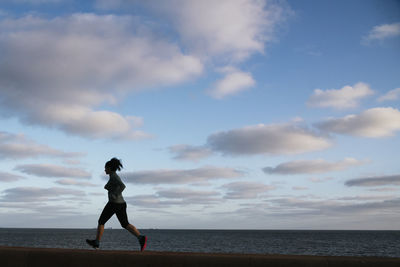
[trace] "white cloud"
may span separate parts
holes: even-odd
[[[378,98],[378,102],[390,101],[394,101],[400,99],[400,88],[396,88],[388,92],[384,95]]]
[[[262,183],[252,182],[232,182],[221,187],[228,190],[228,191],[224,198],[229,199],[252,199],[257,198],[262,194],[264,194],[269,191],[275,189],[275,187],[270,185],[266,185]]]
[[[207,0],[200,1],[194,0],[172,0],[167,2],[124,0],[112,1],[96,0],[97,7],[110,10],[141,7],[165,21],[169,22],[168,27],[177,32],[177,36],[186,50],[207,62],[215,66],[237,65],[257,53],[264,53],[266,45],[276,40],[276,33],[279,26],[291,13],[290,7],[282,1],[268,0],[221,0],[217,1]],[[224,78],[216,82],[213,87],[207,91],[213,98],[221,98],[247,89],[254,86],[255,82],[250,73],[237,71],[234,73],[226,74]]]
[[[130,7],[139,7],[144,8],[171,22],[188,48],[204,57],[221,55],[225,56],[231,60],[238,61],[244,60],[252,54],[257,52],[262,54],[265,44],[274,40],[274,34],[278,25],[291,13],[290,8],[282,2],[271,0],[221,0],[217,1],[207,0],[200,1],[194,0],[172,0],[167,2],[153,1],[118,0],[114,1],[96,0],[97,8],[106,9],[124,9]]]
[[[400,185],[400,175],[389,175],[387,176],[366,177],[361,178],[353,179],[346,181],[345,185],[350,186],[357,186],[370,187],[377,186],[396,185]]]
[[[386,39],[395,37],[400,36],[400,23],[398,22],[399,23],[385,24],[380,25],[373,27],[373,28],[369,33],[368,35],[363,38],[362,43],[363,44],[369,44],[374,41],[382,41]]]
[[[393,136],[395,132],[400,130],[400,111],[394,108],[388,107],[386,108],[375,108],[369,109],[357,115],[349,115],[342,118],[333,118],[319,123],[315,126],[323,130],[340,134],[346,134],[365,137],[375,138]]]
[[[352,158],[347,158],[343,160],[335,162],[330,162],[322,159],[312,160],[300,160],[287,162],[279,164],[275,167],[267,167],[263,168],[263,171],[268,174],[280,174],[284,175],[303,174],[328,173],[326,172],[339,171],[344,170],[354,166],[358,166],[366,163],[366,161],[362,161]]]
[[[3,114],[18,117],[25,123],[61,129],[67,133],[92,138],[139,138],[148,137],[146,133],[134,129],[144,121],[132,116],[125,116],[99,108],[102,103],[115,104],[119,98],[132,91],[137,91],[152,87],[180,83],[197,76],[202,72],[203,66],[200,60],[193,56],[183,54],[178,46],[155,37],[149,30],[133,17],[104,16],[91,14],[76,14],[49,20],[31,16],[15,19],[5,19],[0,22],[0,50],[4,52],[0,65],[0,86],[2,93],[0,100]]]
[[[170,152],[171,153],[175,154],[174,159],[181,160],[197,161],[201,159],[205,158],[211,155],[212,151],[208,148],[203,146],[193,146],[183,144],[179,145],[172,146],[168,148]]]
[[[203,1],[189,0],[176,0],[161,5],[159,11],[168,15],[172,20],[184,42],[193,50],[204,56],[225,56],[231,60],[238,61],[244,60],[254,53],[262,53],[264,50],[265,43],[275,40],[273,36],[277,25],[284,19],[287,8],[273,1],[255,0],[223,0],[217,1],[207,0]]]
[[[5,132],[0,131],[0,158],[10,159],[14,159],[33,158],[43,156],[51,157],[70,158],[78,157],[83,155],[82,153],[70,152],[65,152],[50,147],[46,145],[39,144],[29,139],[23,134],[16,134]]]
[[[266,44],[275,41],[275,33],[278,26],[285,19],[290,9],[281,2],[261,0],[221,0],[217,1],[207,0],[202,1],[190,0],[175,0],[158,8],[159,11],[170,19],[177,30],[182,41],[190,51],[202,58],[207,62],[211,61],[216,65],[226,65],[237,64],[247,59],[255,53],[264,53]],[[219,99],[247,90],[256,84],[250,72],[236,71],[228,73],[221,79],[217,81],[206,92],[214,98]]]
[[[327,90],[315,89],[313,94],[308,101],[307,104],[312,107],[329,107],[339,109],[353,108],[358,106],[361,99],[373,94],[375,92],[367,84],[359,82],[353,86],[347,85],[340,89],[329,89]]]
[[[246,90],[255,85],[255,82],[251,74],[249,73],[238,71],[234,71],[236,72],[229,73],[222,79],[216,82],[213,88],[209,90],[209,94],[214,98],[219,99],[232,95],[236,94],[242,91]]]
[[[201,168],[182,170],[176,170],[166,169],[143,171],[124,173],[124,181],[129,183],[144,184],[187,184],[196,182],[200,182],[218,179],[229,179],[241,177],[245,174],[241,171],[230,168],[208,167],[201,167]]]
[[[207,144],[213,151],[220,152],[227,155],[244,155],[267,154],[297,154],[326,149],[331,146],[330,140],[325,137],[321,136],[306,128],[288,124],[272,124],[268,125],[261,124],[253,126],[249,126],[213,134],[208,137]]]
[[[91,174],[82,169],[78,168],[73,168],[65,167],[57,165],[49,164],[25,164],[23,165],[19,165],[15,167],[15,169],[24,173],[41,177],[51,177],[49,178],[58,177],[65,177],[86,178],[90,178]]]

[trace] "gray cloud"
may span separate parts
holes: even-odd
[[[149,135],[135,128],[140,118],[133,116],[123,116],[117,113],[97,108],[102,104],[116,104],[119,98],[131,91],[139,91],[150,87],[176,84],[197,76],[202,72],[203,66],[199,59],[193,56],[183,54],[176,45],[157,38],[137,19],[128,16],[120,17],[111,15],[76,14],[69,16],[56,18],[49,20],[33,16],[28,16],[17,19],[5,19],[0,22],[0,50],[4,53],[0,65],[0,86],[2,93],[0,100],[3,115],[16,116],[24,123],[59,129],[70,134],[91,138],[125,138],[132,139],[149,137]]]
[[[232,182],[221,187],[228,190],[228,191],[224,198],[229,199],[254,199],[260,197],[260,195],[264,194],[269,191],[275,189],[275,187],[270,185],[266,185],[262,183],[250,182]]]
[[[65,177],[86,178],[90,178],[91,174],[82,169],[78,168],[72,168],[49,164],[26,164],[24,165],[19,165],[15,167],[15,169],[24,173],[41,177],[48,177],[52,178],[55,177]]]
[[[399,198],[380,197],[378,201],[376,196],[362,196],[364,197],[349,198],[345,198],[333,200],[314,200],[299,198],[283,198],[266,201],[276,206],[277,209],[283,212],[287,212],[294,208],[298,214],[319,215],[323,215],[346,216],[354,214],[364,215],[375,214],[382,214],[383,209],[389,210],[389,213],[394,213],[398,212],[400,202]]]
[[[306,128],[288,124],[272,124],[268,125],[260,124],[259,125],[246,127],[217,133],[210,135],[207,140],[207,145],[214,151],[229,155],[244,155],[267,154],[296,154],[320,150],[326,149],[332,145],[329,139],[314,132]]]
[[[175,189],[162,190],[158,191],[157,194],[158,196],[166,198],[179,199],[179,198],[190,199],[194,198],[211,197],[219,196],[220,195],[218,192],[212,191],[203,191],[193,190],[185,188],[173,188]]]
[[[0,158],[13,159],[33,158],[43,156],[51,157],[70,158],[78,157],[84,155],[83,153],[69,152],[65,152],[50,147],[46,145],[39,144],[29,139],[23,134],[16,134],[0,131]]]
[[[344,170],[354,166],[358,166],[366,163],[366,161],[361,161],[351,158],[347,158],[343,160],[335,162],[329,162],[325,160],[320,159],[314,160],[303,160],[293,161],[282,163],[274,167],[267,167],[263,168],[263,171],[268,174],[280,174],[284,175],[303,174],[328,173],[328,172]]]
[[[377,186],[396,185],[400,185],[400,175],[390,175],[386,176],[368,177],[353,179],[346,181],[345,185],[350,186],[355,186],[370,187]]]
[[[251,226],[255,228],[284,229],[341,229],[345,230],[354,229],[372,229],[393,230],[398,228],[396,222],[400,219],[399,214],[399,207],[400,199],[386,196],[382,197],[374,195],[369,197],[363,196],[345,199],[325,199],[320,197],[309,195],[301,195],[294,197],[280,196],[269,196],[260,201],[249,201],[240,205],[236,210],[222,211],[215,212],[214,218],[225,218],[225,222],[235,221],[235,225],[240,225],[242,228]]]
[[[230,168],[208,167],[202,167],[200,168],[184,170],[173,170],[165,169],[144,171],[132,172],[124,174],[124,180],[129,183],[144,184],[186,184],[196,182],[200,182],[218,179],[229,179],[241,177],[245,174],[242,171]]]
[[[369,189],[369,191],[378,192],[388,192],[399,191],[400,189],[398,188],[390,187],[387,187],[383,188],[373,188]]]
[[[78,200],[82,199],[86,195],[83,191],[67,189],[55,187],[50,188],[28,187],[17,187],[15,188],[7,189],[3,191],[3,195],[0,200],[2,202],[31,202],[54,201],[64,201],[67,199],[73,199]]]
[[[160,200],[158,196],[156,195],[135,195],[137,196],[127,197],[123,197],[125,198],[127,202],[131,203],[136,206],[147,208],[156,209],[163,208],[167,208],[174,205],[184,205],[188,204],[183,202],[182,200]]]
[[[139,206],[147,208],[166,208],[170,207],[175,206],[202,205],[208,205],[217,204],[225,201],[220,197],[221,193],[214,191],[204,191],[194,190],[187,188],[173,188],[171,189],[159,190],[153,195],[141,195],[130,197],[125,197],[129,202],[134,203],[135,206]]]
[[[5,172],[1,172],[0,170],[0,182],[12,182],[17,181],[23,179],[24,179],[24,177],[19,175],[16,175],[11,173]]]
[[[303,190],[308,190],[309,188],[308,187],[300,186],[294,186],[293,185],[292,190],[300,191]]]
[[[182,144],[180,145],[175,145],[168,148],[170,153],[175,154],[174,159],[180,160],[197,161],[204,158],[208,157],[212,155],[212,151],[208,148],[203,146],[193,146]]]
[[[313,177],[309,178],[309,182],[310,181],[314,183],[320,183],[332,180],[335,178],[331,177],[322,177],[324,178],[316,177]]]
[[[393,136],[396,131],[400,131],[400,111],[397,109],[389,107],[385,108],[375,108],[369,109],[357,115],[349,115],[342,118],[333,118],[316,124],[317,127],[322,130],[335,133],[366,137],[375,138]]]
[[[88,187],[96,187],[97,185],[92,183],[79,181],[72,179],[60,179],[62,180],[57,180],[56,183],[62,185],[71,186]]]

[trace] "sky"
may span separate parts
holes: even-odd
[[[0,227],[94,228],[107,199],[104,164],[113,157],[121,159],[124,167],[119,174],[126,186],[124,193],[130,222],[140,229],[313,229],[400,230],[400,2],[395,0],[282,1],[274,0],[171,0],[165,1],[107,0],[1,0],[0,5]],[[120,228],[114,216],[105,226]]]

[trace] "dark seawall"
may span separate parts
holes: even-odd
[[[357,257],[310,256],[278,255],[263,255],[229,254],[189,253],[163,252],[149,252],[122,251],[90,250],[59,249],[39,248],[0,247],[0,266],[5,267],[65,267],[70,266],[77,267],[82,266],[89,267],[93,266],[100,267],[125,267],[129,266],[136,267],[167,267],[172,266],[176,267],[185,266],[227,267],[244,266],[254,267],[258,266],[283,267],[314,266],[345,267],[371,266],[372,267],[400,266],[400,258]]]

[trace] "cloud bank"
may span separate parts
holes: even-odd
[[[3,53],[0,63],[0,88],[2,92],[0,103],[4,114],[17,117],[24,123],[59,129],[70,134],[91,138],[124,138],[131,139],[148,137],[148,134],[136,129],[137,116],[124,116],[114,112],[100,109],[102,104],[115,104],[121,96],[129,92],[142,90],[156,86],[176,84],[197,76],[202,73],[203,65],[199,59],[190,55],[183,54],[177,45],[155,37],[132,17],[121,17],[110,15],[74,14],[69,16],[47,19],[31,16],[15,19],[5,19],[0,22],[0,49]]]

